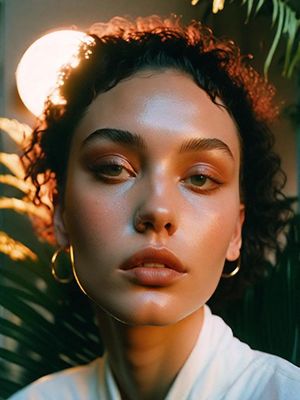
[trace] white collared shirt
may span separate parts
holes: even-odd
[[[253,350],[246,344],[234,337],[231,330],[220,317],[212,314],[208,306],[205,306],[204,319],[203,325],[195,346],[187,360],[178,374],[165,399],[166,400],[300,400],[300,369],[282,358],[258,351]],[[95,360],[87,365],[68,369],[40,379],[11,397],[10,400],[122,400],[105,356]]]

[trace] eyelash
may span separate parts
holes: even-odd
[[[122,172],[122,170],[126,170],[127,171],[129,176],[135,176],[135,174],[134,170],[131,171],[130,169],[125,167],[123,163],[120,162],[113,159],[104,162],[100,164],[92,166],[90,168],[96,176],[99,179],[105,181],[103,182],[108,182],[115,181],[116,184],[124,179],[118,179],[118,176],[108,175],[102,172],[107,168],[112,167],[120,167]]]
[[[138,174],[132,169],[127,168],[122,162],[112,159],[101,163],[97,165],[91,166],[90,168],[97,178],[106,183],[119,183],[126,180],[130,177],[134,177]],[[206,172],[198,172],[193,174],[192,174],[186,178],[181,180],[181,182],[186,183],[187,180],[196,177],[204,177],[204,185],[209,181],[213,187],[206,189],[201,186],[196,185],[192,183],[187,184],[192,187],[194,191],[202,193],[208,193],[213,191],[219,188],[223,183],[213,175]],[[120,173],[125,170],[128,174],[128,177],[124,178],[120,178],[117,174],[116,176],[106,174],[102,171],[110,167],[120,167]]]

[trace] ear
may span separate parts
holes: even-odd
[[[237,216],[235,228],[226,253],[226,259],[229,261],[234,261],[238,259],[240,255],[240,249],[242,245],[242,228],[245,217],[245,208],[244,204],[240,204],[240,207],[239,212]]]
[[[69,240],[64,220],[63,211],[62,207],[60,205],[56,205],[54,211],[53,221],[54,225],[54,231],[56,239],[58,243],[61,247],[65,248],[69,246]]]

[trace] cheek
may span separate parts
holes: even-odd
[[[188,239],[182,237],[186,242],[186,249],[187,259],[194,267],[191,271],[191,277],[194,283],[190,288],[189,299],[192,305],[194,299],[199,299],[203,305],[213,294],[219,282],[223,270],[228,248],[230,245],[235,226],[234,222],[237,214],[234,203],[229,207],[225,205],[221,207],[215,203],[214,207],[211,201],[209,206],[203,205],[200,212],[196,215],[194,219],[186,222],[186,227],[185,232],[189,231]]]
[[[92,190],[82,190],[78,191],[70,189],[66,195],[66,217],[67,229],[73,241],[81,245],[85,243],[92,245],[101,246],[102,242],[107,242],[107,237],[112,241],[119,239],[120,235],[125,233],[120,229],[116,229],[117,226],[124,229],[128,220],[128,214],[126,205],[123,198],[119,196],[115,198],[105,193],[99,193],[95,194]]]
[[[232,240],[236,227],[236,221],[238,213],[238,206],[234,201],[221,205],[210,201],[209,206],[205,203],[201,208],[201,212],[198,213],[194,221],[189,221],[190,233],[187,245],[187,254],[191,255],[189,260],[195,267],[192,273],[194,282],[198,282],[193,287],[195,297],[201,298],[207,301],[213,294],[220,280],[224,265]]]
[[[212,249],[217,252],[225,254],[226,250],[235,231],[239,213],[239,198],[232,192],[228,191],[228,196],[223,195],[212,197],[214,196],[205,196],[193,199],[188,206],[190,209],[188,213],[188,218],[184,218],[182,222],[185,226],[184,232],[189,231],[189,239],[190,245],[201,248],[206,247],[208,253]],[[213,258],[214,253],[210,253],[209,256]]]

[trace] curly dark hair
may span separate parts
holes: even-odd
[[[274,138],[268,126],[278,112],[272,103],[274,89],[250,65],[250,57],[242,56],[237,46],[231,41],[216,39],[209,29],[196,22],[183,26],[178,18],[171,18],[163,20],[156,16],[145,18],[138,18],[135,22],[116,17],[107,23],[95,24],[88,33],[94,38],[92,45],[83,44],[80,49],[81,64],[76,68],[66,66],[62,71],[64,83],[60,88],[60,93],[66,101],[66,105],[54,105],[49,97],[44,110],[43,118],[34,130],[31,143],[24,152],[23,161],[26,166],[27,174],[36,186],[35,202],[41,204],[40,190],[42,185],[52,184],[52,194],[63,196],[65,175],[68,159],[68,152],[73,132],[88,107],[98,94],[109,90],[122,80],[143,69],[175,69],[188,74],[199,87],[205,90],[215,104],[221,101],[237,125],[240,137],[241,149],[241,164],[240,183],[242,199],[245,205],[246,215],[242,233],[243,241],[241,252],[241,271],[236,277],[219,286],[218,290],[233,296],[239,296],[246,284],[265,274],[270,252],[278,249],[279,243],[278,235],[286,225],[291,213],[290,205],[282,191],[286,178],[280,166],[280,159],[273,151]],[[44,174],[45,180],[41,183],[40,174]]]

